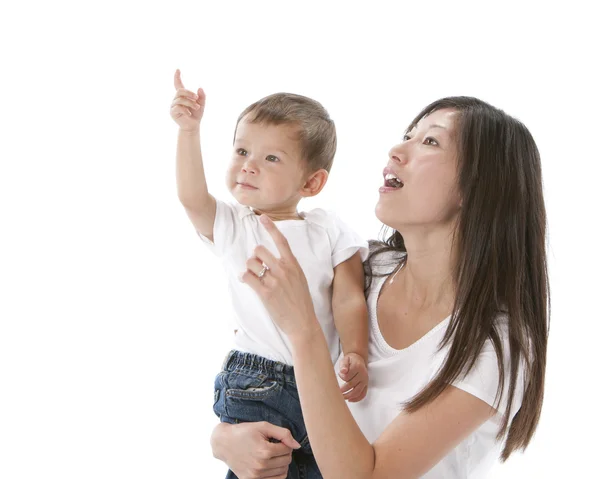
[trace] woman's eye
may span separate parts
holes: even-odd
[[[273,155],[268,155],[266,158],[267,161],[272,162],[278,162],[279,160],[279,158]]]
[[[404,135],[403,140],[403,141],[407,141],[411,139],[412,138],[408,135]]]
[[[426,137],[424,140],[424,144],[432,146],[439,146],[439,143],[434,138],[430,137]]]

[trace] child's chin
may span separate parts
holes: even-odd
[[[251,202],[247,196],[242,193],[233,191],[235,192],[232,192],[233,196],[238,203],[243,206],[252,207],[250,208],[255,208],[255,205]]]

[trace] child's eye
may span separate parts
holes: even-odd
[[[273,155],[268,155],[265,159],[270,162],[278,162],[279,160],[279,158]]]
[[[424,144],[432,146],[439,146],[439,143],[434,138],[430,137],[426,137],[423,142]]]
[[[247,151],[245,149],[241,148],[237,149],[237,154],[241,156],[247,156]]]

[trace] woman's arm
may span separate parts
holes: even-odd
[[[386,429],[373,445],[369,444],[352,417],[339,390],[323,335],[315,333],[309,336],[297,337],[293,340],[295,373],[305,422],[313,451],[324,478],[364,479],[415,478],[422,476],[463,440],[494,414],[495,410],[483,401],[464,391],[451,386],[435,401],[411,414],[401,413]]]
[[[368,442],[353,419],[338,387],[324,335],[316,318],[305,277],[286,240],[268,218],[261,216],[261,221],[272,236],[281,256],[277,259],[265,248],[260,246],[255,249],[256,257],[250,259],[242,279],[258,293],[273,319],[288,336],[292,344],[295,371],[304,418],[313,451],[324,478],[363,479],[411,478],[420,476],[430,469],[450,451],[494,414],[495,410],[485,402],[460,389],[450,387],[434,401],[411,414],[400,413],[373,445]],[[261,280],[256,276],[265,263],[269,268],[268,272]]]
[[[314,330],[313,334],[296,337],[292,340],[294,367],[303,415],[312,449],[324,479],[335,478],[371,478],[375,464],[375,451],[364,436],[352,416],[340,391],[323,333],[319,330]]]

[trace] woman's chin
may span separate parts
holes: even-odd
[[[389,226],[389,222],[394,222],[397,218],[397,210],[393,211],[389,204],[388,205],[382,204],[380,199],[375,206],[375,214],[379,221]]]
[[[390,208],[390,205],[382,205],[379,201],[375,208],[375,215],[379,221],[388,227],[394,230],[398,231],[406,226],[404,219],[399,217],[398,212],[398,208]]]

